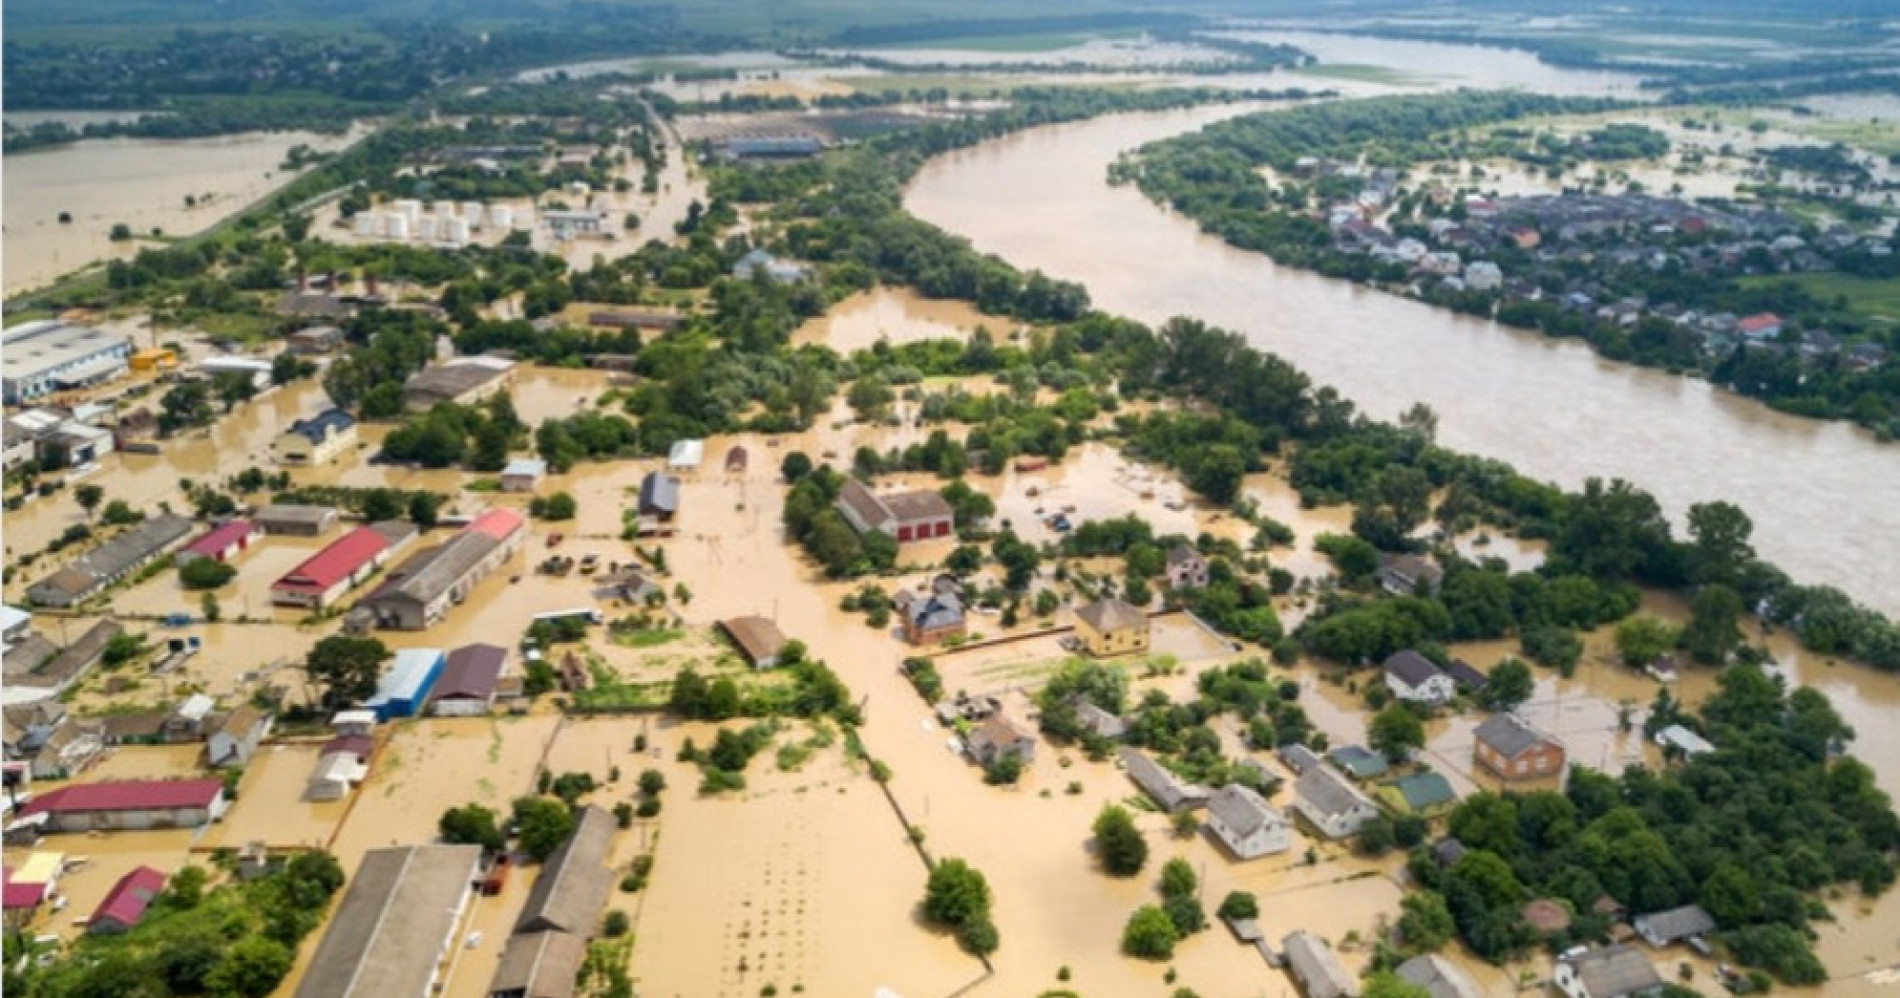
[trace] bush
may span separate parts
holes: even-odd
[[[1259,913],[1258,903],[1254,893],[1243,891],[1233,891],[1226,896],[1216,912],[1221,918],[1237,920],[1257,918]]]
[[[206,590],[218,588],[232,579],[237,573],[235,567],[211,558],[201,557],[186,563],[179,571],[181,583],[187,590]]]
[[[641,800],[634,811],[639,818],[655,818],[662,810],[662,801],[656,797],[650,797]]]
[[[1126,808],[1112,804],[1103,808],[1094,823],[1093,830],[1097,847],[1104,869],[1112,875],[1125,877],[1137,874],[1145,864],[1149,848],[1140,832],[1134,825],[1132,816]]]
[[[602,934],[607,938],[616,938],[626,935],[630,928],[630,919],[626,912],[615,908],[606,913],[602,923]]]
[[[1154,905],[1146,905],[1136,910],[1131,916],[1125,928],[1121,943],[1122,952],[1130,956],[1157,961],[1169,959],[1172,955],[1178,936],[1175,924],[1166,911]]]

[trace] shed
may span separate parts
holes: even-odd
[[[695,471],[703,463],[704,453],[704,440],[686,439],[674,442],[669,450],[667,465],[670,470],[685,471]]]
[[[1445,958],[1433,953],[1428,953],[1408,959],[1395,968],[1395,973],[1402,979],[1425,989],[1431,998],[1486,998],[1485,993],[1464,970]]]
[[[727,452],[724,463],[726,473],[743,473],[748,467],[748,453],[745,447],[738,445],[734,445]]]
[[[576,979],[587,952],[587,939],[580,935],[556,930],[512,934],[503,949],[499,965],[488,989],[489,998],[572,998],[576,990]]]
[[[979,764],[987,766],[1007,756],[1013,755],[1025,763],[1033,758],[1036,741],[1035,737],[998,710],[987,718],[965,738],[971,757]]]
[[[774,622],[761,616],[751,615],[724,620],[719,625],[756,669],[768,669],[776,666],[787,639]]]
[[[1443,774],[1431,771],[1421,771],[1386,784],[1379,789],[1379,796],[1396,812],[1424,817],[1433,817],[1450,809],[1457,801],[1457,794]]]
[[[121,877],[109,891],[87,922],[87,932],[95,934],[126,933],[139,923],[153,899],[162,891],[166,880],[165,875],[151,867],[139,866]]]
[[[1343,745],[1329,752],[1327,758],[1337,767],[1356,779],[1363,780],[1371,779],[1384,774],[1389,770],[1389,763],[1383,754],[1375,752],[1358,745]]]
[[[1227,784],[1209,798],[1206,827],[1238,858],[1248,860],[1285,851],[1291,846],[1291,824],[1282,813],[1268,804],[1253,790],[1240,784]]]
[[[1686,759],[1715,751],[1715,746],[1696,732],[1680,724],[1672,724],[1658,731],[1653,738],[1666,752],[1674,751]]]
[[[1649,960],[1633,946],[1621,944],[1595,949],[1568,952],[1558,957],[1552,981],[1566,998],[1624,998],[1635,995],[1646,995],[1660,991],[1664,983]]]
[[[1204,806],[1212,794],[1207,788],[1186,782],[1142,752],[1132,748],[1123,748],[1120,755],[1125,770],[1132,781],[1160,805],[1164,811],[1172,812]]]
[[[1325,940],[1304,930],[1298,930],[1285,937],[1282,944],[1287,965],[1307,998],[1353,998],[1359,994],[1359,981],[1347,972]]]
[[[339,800],[348,795],[352,787],[361,781],[367,774],[363,758],[349,751],[326,751],[319,759],[306,783],[305,799],[312,801],[330,801]]]
[[[248,520],[234,519],[214,528],[195,539],[180,549],[174,557],[175,563],[182,566],[196,560],[208,558],[220,562],[226,562],[238,555],[263,536],[263,531]]]
[[[241,766],[246,764],[271,729],[273,721],[272,714],[249,704],[242,704],[231,711],[213,726],[207,739],[205,751],[207,763],[214,767]]]
[[[364,708],[375,712],[379,721],[416,716],[445,665],[445,656],[440,649],[401,649],[396,654],[392,666],[379,682],[375,695],[363,703]]]
[[[500,471],[500,486],[504,492],[533,492],[548,472],[547,462],[539,459],[513,459]]]
[[[646,517],[652,517],[664,522],[672,520],[678,513],[680,501],[680,483],[677,478],[653,470],[643,477],[639,490],[638,515]]]
[[[319,536],[332,528],[337,523],[338,513],[335,508],[321,505],[272,504],[259,508],[250,518],[267,534],[278,534],[294,536]]]

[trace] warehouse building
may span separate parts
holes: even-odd
[[[435,991],[442,962],[457,941],[457,927],[470,898],[482,851],[477,845],[429,845],[368,850],[307,970],[294,998],[424,998]]]
[[[423,630],[445,618],[450,608],[466,599],[471,591],[519,550],[525,534],[524,522],[519,513],[505,509],[492,509],[482,513],[446,543],[416,553],[390,572],[388,580],[357,606],[378,627],[406,630]]]
[[[115,536],[26,590],[29,601],[38,606],[71,607],[98,593],[119,579],[165,553],[184,539],[193,529],[190,521],[170,513],[150,518]]]
[[[67,786],[35,796],[19,809],[21,820],[33,820],[44,814],[44,830],[54,832],[80,832],[198,827],[219,819],[228,806],[221,778],[179,780],[113,781]]]
[[[0,333],[0,358],[4,367],[4,402],[8,405],[21,405],[54,392],[91,386],[125,374],[133,347],[126,337],[52,319],[25,323]]]
[[[440,649],[404,649],[397,652],[392,667],[380,680],[375,694],[363,704],[364,708],[375,712],[379,721],[416,716],[427,701],[430,691],[440,676],[446,661]]]

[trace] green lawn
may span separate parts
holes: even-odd
[[[1870,279],[1834,272],[1794,274],[1744,278],[1742,284],[1757,286],[1782,282],[1796,283],[1819,299],[1830,302],[1838,298],[1845,298],[1848,310],[1863,316],[1888,322],[1900,322],[1900,278]]]
[[[1413,85],[1425,82],[1425,78],[1382,66],[1355,64],[1318,64],[1299,68],[1293,71],[1302,75],[1319,78],[1362,82],[1393,86]]]

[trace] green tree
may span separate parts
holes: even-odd
[[[1160,892],[1164,898],[1193,895],[1198,888],[1198,879],[1191,866],[1184,858],[1175,857],[1168,860],[1162,868],[1159,886]]]
[[[1700,588],[1691,602],[1691,619],[1682,632],[1680,640],[1683,647],[1694,660],[1707,664],[1723,664],[1743,641],[1739,620],[1743,609],[1740,597],[1733,589],[1721,584],[1709,584]]]
[[[309,681],[322,688],[322,700],[326,707],[333,709],[363,701],[374,694],[383,663],[392,656],[390,649],[377,638],[333,635],[317,642],[306,655],[304,670]]]
[[[1148,846],[1140,831],[1135,826],[1131,812],[1118,805],[1111,804],[1104,807],[1092,824],[1097,850],[1105,871],[1115,876],[1129,877],[1138,873],[1145,864],[1148,853]]]
[[[478,804],[471,803],[463,806],[445,810],[439,819],[438,826],[439,834],[444,842],[452,844],[476,844],[491,852],[498,852],[506,843],[494,811]]]
[[[206,977],[205,984],[210,994],[240,998],[263,998],[273,992],[289,971],[295,956],[294,951],[278,941],[259,935],[245,936],[225,950],[223,956]]]
[[[1365,979],[1362,985],[1361,998],[1431,998],[1431,993],[1425,988],[1399,977],[1395,974],[1387,971],[1381,971],[1372,974]]]
[[[1435,891],[1426,890],[1407,893],[1401,901],[1402,913],[1397,925],[1400,936],[1409,951],[1419,953],[1435,951],[1449,942],[1457,929],[1443,896]]]
[[[1688,528],[1692,539],[1689,555],[1691,580],[1700,584],[1716,583],[1735,586],[1745,570],[1756,558],[1751,544],[1752,522],[1745,512],[1731,503],[1717,501],[1691,505],[1688,515]]]
[[[1618,624],[1615,633],[1615,642],[1620,656],[1625,665],[1635,668],[1647,666],[1675,646],[1679,636],[1677,630],[1665,621],[1649,615],[1635,615]]]
[[[1395,465],[1382,470],[1371,482],[1356,504],[1352,524],[1353,533],[1383,550],[1402,550],[1409,545],[1409,534],[1427,519],[1430,512],[1432,483],[1422,470],[1406,465]]]
[[[1234,891],[1225,896],[1216,913],[1224,919],[1240,920],[1258,918],[1259,912],[1257,897],[1249,891]]]
[[[1411,750],[1422,748],[1425,741],[1424,724],[1409,706],[1395,700],[1375,715],[1368,728],[1368,741],[1371,747],[1384,754],[1395,763],[1407,758]]]
[[[1153,905],[1144,905],[1133,913],[1125,927],[1121,943],[1122,952],[1130,956],[1157,961],[1169,959],[1179,938],[1174,922],[1163,908]]]
[[[1514,709],[1531,698],[1534,692],[1535,680],[1528,665],[1516,657],[1508,657],[1496,665],[1489,674],[1486,683],[1476,695],[1479,702],[1489,709],[1495,711],[1506,711]]]
[[[105,491],[102,486],[92,483],[85,483],[75,487],[73,491],[74,498],[90,520],[105,496]]]
[[[218,588],[232,579],[238,573],[234,566],[209,557],[199,557],[185,563],[179,570],[180,582],[186,590],[206,590]]]
[[[984,875],[959,858],[945,858],[932,867],[928,878],[923,908],[926,917],[935,922],[950,926],[960,925],[974,918],[987,915],[991,902],[991,892]]]
[[[545,860],[572,835],[575,825],[574,815],[568,806],[555,799],[531,796],[518,798],[513,803],[512,808],[518,842],[522,851],[538,862]]]
[[[788,485],[795,484],[811,472],[814,466],[811,458],[801,451],[794,451],[787,454],[781,463],[780,469],[781,477]]]

